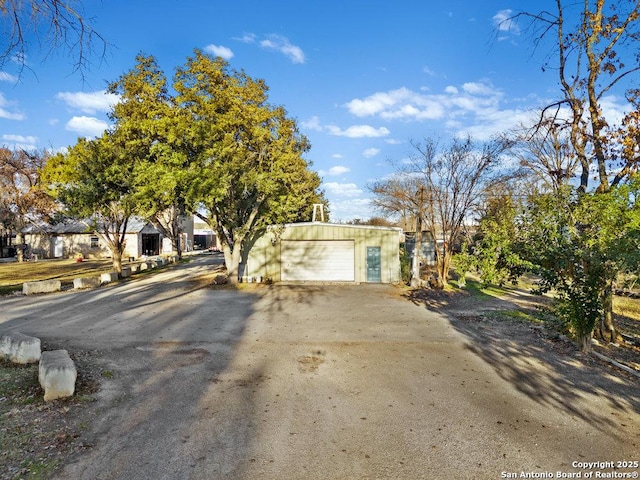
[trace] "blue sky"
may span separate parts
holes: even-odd
[[[27,54],[28,69],[18,79],[16,66],[8,64],[0,74],[0,144],[9,147],[61,149],[76,142],[78,137],[99,135],[108,124],[107,114],[111,100],[103,94],[106,84],[133,67],[136,53],[153,54],[169,78],[195,47],[226,58],[234,69],[243,69],[252,77],[263,78],[270,88],[270,102],[284,106],[313,144],[307,157],[321,176],[334,221],[374,217],[367,185],[394,172],[394,165],[413,153],[410,141],[434,137],[445,143],[454,136],[469,134],[479,142],[530,118],[532,111],[559,95],[555,73],[542,71],[546,50],[533,51],[531,35],[523,27],[499,22],[520,9],[554,7],[549,0],[532,3],[523,1],[348,0],[200,1],[195,0],[140,2],[128,0],[84,1],[84,15],[93,18],[93,27],[110,42],[103,61],[97,55],[84,80],[73,71],[72,58],[59,52],[44,60],[35,43]],[[609,97],[608,108],[619,113],[622,98]]]

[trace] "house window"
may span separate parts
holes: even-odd
[[[90,248],[95,249],[99,248],[99,237],[97,236],[91,236],[90,241]]]

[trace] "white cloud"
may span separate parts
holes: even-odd
[[[350,198],[346,200],[334,200],[330,201],[331,217],[332,221],[345,221],[352,220],[356,218],[363,219],[367,219],[373,217],[373,209],[370,198]]]
[[[69,120],[65,126],[66,130],[73,131],[88,137],[93,137],[101,135],[108,127],[107,123],[94,117],[80,116],[74,116]]]
[[[327,175],[330,176],[339,176],[349,172],[351,170],[347,167],[339,165],[338,165],[331,167],[327,172],[323,172]]]
[[[300,64],[305,63],[305,55],[301,48],[295,45],[291,44],[287,38],[283,36],[275,34],[269,34],[265,40],[260,41],[260,46],[263,48],[276,51],[285,55],[294,63],[298,63]]]
[[[14,111],[9,110],[4,107],[10,107],[15,103],[7,101],[2,92],[0,92],[0,117],[9,120],[24,120],[26,117],[22,113]]]
[[[318,116],[312,116],[309,120],[301,122],[301,126],[306,129],[318,131],[322,131],[323,128],[321,124],[320,120]]]
[[[3,134],[2,137],[3,141],[14,142],[32,144],[32,145],[37,143],[37,137],[33,136],[28,136],[9,134]]]
[[[343,155],[338,153],[331,155],[332,158],[339,159],[343,158]]]
[[[118,95],[108,93],[104,90],[86,93],[84,92],[61,92],[56,95],[56,98],[66,103],[69,108],[76,110],[82,113],[93,114],[100,112],[107,112],[120,100]]]
[[[467,82],[462,85],[463,91],[471,95],[486,96],[494,95],[496,93],[496,89],[490,84],[483,82]]]
[[[17,77],[6,72],[0,71],[0,81],[10,82],[11,83],[15,83],[18,81],[18,77]]]
[[[324,125],[323,126],[318,116],[312,116],[308,121],[301,122],[301,126],[304,128],[321,132],[326,132],[334,136],[339,136],[351,138],[376,137],[381,137],[389,135],[390,131],[384,127],[377,128],[367,125],[356,125],[343,129],[335,125]]]
[[[226,60],[230,60],[234,55],[233,51],[229,48],[224,46],[211,44],[204,48],[204,52],[210,53],[214,55],[222,58]]]
[[[333,125],[330,125],[325,128],[331,135],[352,138],[361,138],[366,137],[370,138],[383,137],[389,135],[390,131],[384,127],[377,128],[367,125],[357,125],[349,127],[345,130]]]
[[[2,145],[8,148],[16,150],[33,150],[37,149],[37,143],[38,139],[34,136],[27,136],[11,134],[2,134]]]
[[[361,117],[378,115],[382,118],[391,120],[396,119],[438,119],[443,117],[445,113],[442,103],[437,96],[418,93],[403,87],[398,89],[385,92],[379,92],[362,99],[354,99],[346,104],[347,109],[356,116]]]
[[[366,97],[352,100],[345,105],[352,114],[362,117],[367,116],[388,120],[418,121],[435,120],[442,124],[455,135],[471,133],[476,140],[486,139],[499,132],[515,126],[519,122],[529,117],[528,108],[519,109],[512,106],[505,108],[507,102],[502,91],[494,87],[490,82],[482,80],[475,82],[467,82],[460,86],[447,86],[442,93],[428,94],[412,91],[405,87],[385,92],[378,92]]]
[[[492,18],[494,27],[501,32],[508,32],[516,35],[520,35],[520,29],[513,19],[513,11],[510,9],[505,9],[497,12]],[[504,40],[504,37],[500,38]]]
[[[425,66],[423,66],[422,72],[430,76],[435,76],[435,72],[430,69],[429,67]]]
[[[349,183],[327,182],[328,183],[322,183],[328,194],[343,197],[356,197],[362,194],[364,192],[354,183]]]
[[[362,153],[365,158],[370,158],[375,156],[379,154],[380,153],[380,149],[376,148],[369,148],[365,150]]]
[[[242,37],[233,37],[234,40],[249,44],[257,42],[256,41],[257,37],[255,34],[251,33],[244,33]]]
[[[600,104],[604,116],[609,124],[610,125],[619,125],[630,107],[630,104],[623,100],[623,102],[619,103],[618,98],[612,95],[608,96],[602,97]]]

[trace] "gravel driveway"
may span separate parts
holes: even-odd
[[[586,466],[572,467],[572,463],[623,460],[640,461],[640,386],[622,378],[626,396],[607,395],[601,388],[586,388],[593,373],[577,359],[562,363],[581,382],[566,381],[565,371],[535,357],[541,353],[532,347],[508,352],[502,344],[489,357],[480,337],[474,337],[441,312],[404,298],[400,289],[382,285],[273,285],[244,290],[197,287],[191,280],[210,269],[215,257],[200,257],[189,263],[150,277],[92,291],[0,299],[0,330],[18,330],[65,348],[93,352],[93,360],[114,374],[103,380],[98,401],[87,409],[85,441],[93,445],[58,472],[58,478],[81,479],[430,479],[461,478],[498,479],[515,472],[586,472]]]

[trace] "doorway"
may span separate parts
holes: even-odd
[[[367,282],[374,283],[381,283],[381,247],[377,246],[373,247],[366,247],[366,278]]]

